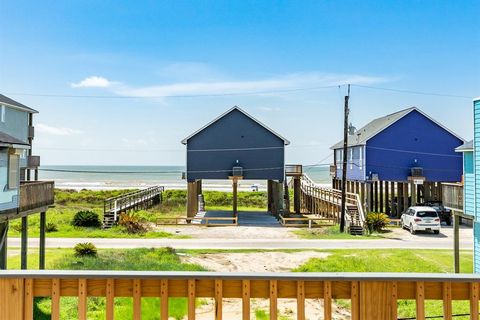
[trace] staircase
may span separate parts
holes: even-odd
[[[364,231],[364,229],[363,224],[361,220],[359,211],[357,206],[355,205],[347,205],[346,210],[346,219],[349,219],[349,225],[348,230],[351,235],[363,235]]]
[[[102,227],[104,229],[108,229],[114,226],[116,222],[115,219],[115,214],[112,212],[105,212],[104,215]]]

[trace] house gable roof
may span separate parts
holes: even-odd
[[[352,135],[348,135],[348,146],[365,145],[368,140],[384,130],[404,117],[414,111],[418,112],[448,132],[462,141],[466,141],[465,140],[428,115],[416,107],[412,107],[405,109],[373,120],[363,127],[358,130]],[[338,149],[343,147],[343,139],[331,147],[331,149]]]
[[[462,145],[456,148],[455,151],[458,152],[463,152],[474,151],[473,140],[466,142]]]
[[[35,110],[12,99],[4,95],[0,94],[0,104],[4,104],[11,107],[30,113],[37,113],[39,112]]]
[[[282,140],[283,140],[285,145],[289,145],[290,141],[280,135],[252,116],[242,109],[237,106],[234,106],[234,107],[230,109],[213,120],[190,135],[181,141],[182,144],[187,144],[187,141],[194,136],[221,119],[235,110],[240,112],[264,128],[268,131]]]

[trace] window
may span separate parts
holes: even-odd
[[[354,169],[353,168],[353,148],[354,147],[350,148],[350,170]]]
[[[8,188],[10,189],[14,189],[18,188],[19,184],[19,155],[15,154],[9,154],[8,167]]]
[[[363,147],[361,147],[363,146],[359,147],[359,169],[362,170],[363,170]]]
[[[0,117],[0,121],[3,122],[5,122],[5,105],[1,105]]]
[[[336,159],[337,169],[340,169],[342,167],[343,157],[343,150],[339,149],[337,149],[336,152]]]

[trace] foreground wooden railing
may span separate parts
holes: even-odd
[[[397,301],[401,299],[416,300],[416,319],[425,319],[425,300],[443,300],[443,319],[452,319],[452,300],[469,300],[471,319],[478,319],[479,291],[480,277],[475,275],[430,274],[348,273],[245,273],[173,272],[50,271],[4,271],[0,276],[0,319],[16,320],[21,319],[33,319],[34,297],[51,297],[51,314],[53,320],[59,319],[61,297],[78,297],[78,317],[82,320],[87,318],[87,297],[106,297],[106,318],[110,320],[114,318],[114,298],[119,297],[131,297],[133,301],[133,319],[142,319],[141,301],[143,297],[160,297],[160,320],[167,320],[169,312],[168,305],[168,298],[183,297],[188,299],[188,319],[195,319],[196,298],[215,298],[215,319],[222,319],[222,303],[224,298],[236,298],[241,299],[242,318],[246,320],[251,318],[251,298],[270,299],[270,319],[277,319],[277,307],[278,299],[296,299],[296,311],[297,319],[305,319],[305,299],[318,299],[323,301],[324,309],[324,319],[332,319],[332,299],[348,299],[351,303],[351,320],[380,320],[397,319]]]

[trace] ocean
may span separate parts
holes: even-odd
[[[168,189],[186,189],[186,181],[182,179],[182,172],[186,170],[184,166],[115,166],[54,165],[50,166],[41,166],[39,173],[39,179],[44,180],[54,180],[56,188],[81,190],[82,189],[98,190],[127,189],[145,188],[150,186],[161,185]],[[303,169],[311,179],[318,183],[328,185],[331,183],[328,167],[311,167]],[[227,180],[203,180],[203,189],[208,190],[231,191],[231,181]],[[239,182],[239,190],[245,191],[250,190],[255,186],[260,190],[266,190],[266,181],[260,180],[244,180]]]

